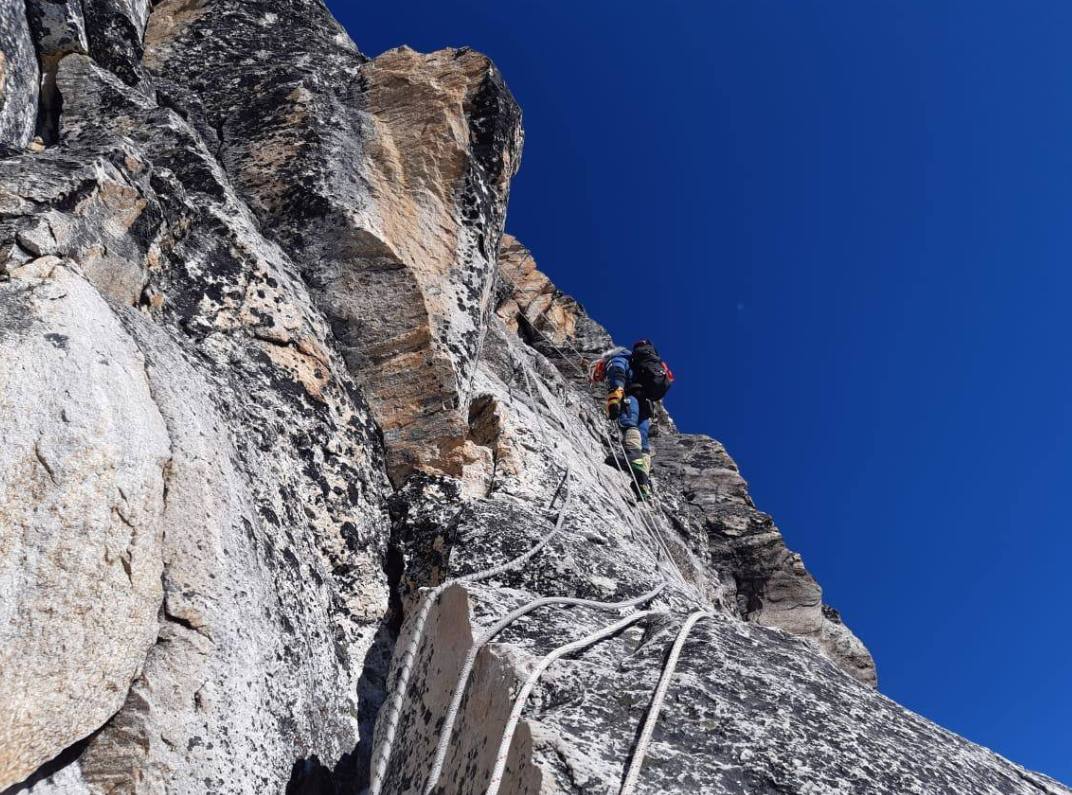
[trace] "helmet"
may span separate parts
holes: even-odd
[[[650,339],[642,338],[633,343],[633,347],[634,351],[638,347],[644,345],[648,345],[654,347]]]

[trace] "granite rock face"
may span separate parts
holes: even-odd
[[[385,567],[388,487],[379,432],[331,339],[331,333],[289,257],[267,238],[200,135],[179,115],[83,54],[71,53],[57,64],[56,84],[63,97],[57,146],[0,161],[5,262],[3,343],[31,355],[54,351],[64,370],[40,357],[4,387],[4,398],[32,405],[32,394],[54,394],[52,401],[36,400],[40,428],[52,426],[38,450],[53,469],[54,479],[19,446],[3,480],[22,512],[4,514],[3,560],[19,574],[18,601],[1,628],[0,744],[6,788],[53,758],[78,758],[54,777],[45,764],[34,791],[282,791],[301,759],[331,760],[340,777],[358,777],[358,746],[369,735],[380,696],[389,590]],[[18,643],[27,618],[62,573],[70,607],[39,621],[38,645],[65,651],[50,662],[71,673],[60,697],[99,708],[57,712],[45,699],[11,703],[17,671],[43,670],[37,693],[50,685],[35,647]],[[25,297],[27,280],[47,271],[82,286],[77,298],[95,313],[73,329],[57,303],[45,322]],[[57,447],[52,437],[83,427],[63,420],[64,409],[100,404],[95,432]],[[83,520],[100,541],[53,511],[53,504],[74,512],[88,482],[102,490],[96,515]],[[137,361],[138,387],[94,388],[93,373],[118,378],[121,364]],[[130,612],[116,624],[128,635],[102,644],[93,627]],[[146,462],[112,487],[111,468],[132,465],[131,446]],[[131,433],[156,417],[154,445]],[[101,435],[122,418],[124,447]],[[73,546],[82,564],[48,561]],[[26,567],[22,545],[31,545],[42,563]],[[62,352],[45,335],[75,337]],[[23,485],[33,476],[34,496],[26,508]],[[77,637],[98,656],[80,654]],[[125,587],[124,556],[133,580]]]
[[[10,145],[0,164],[0,715],[0,791],[7,793],[336,793],[485,792],[517,690],[546,653],[643,609],[630,626],[555,664],[538,680],[505,751],[501,793],[618,793],[671,642],[691,611],[707,611],[687,641],[639,778],[638,792],[1066,793],[1070,791],[910,714],[875,691],[875,664],[767,515],[757,509],[735,464],[717,441],[680,432],[663,411],[654,437],[656,501],[638,507],[584,367],[613,342],[575,300],[561,293],[502,226],[523,143],[520,111],[494,64],[467,48],[421,54],[404,47],[367,59],[317,0],[24,0],[0,27],[4,64],[21,58],[18,76],[0,84],[0,127]],[[439,776],[428,779],[461,669],[476,638],[512,611],[526,612],[473,654]],[[538,546],[524,564],[469,580]],[[547,596],[588,600],[579,604],[525,604]],[[620,610],[602,605],[645,595],[648,602]],[[47,146],[23,151],[35,129]]]
[[[0,501],[6,536],[0,567],[0,591],[6,595],[0,613],[4,634],[0,654],[0,671],[4,671],[4,752],[0,754],[0,780],[20,780],[54,755],[56,744],[67,746],[97,728],[118,710],[156,635],[157,612],[161,602],[162,546],[165,472],[171,453],[164,421],[151,398],[144,358],[100,295],[74,267],[50,256],[16,269],[3,293],[5,335],[0,340],[0,465],[5,473]]]
[[[494,66],[483,56],[467,50],[447,50],[425,56],[403,47],[368,61],[318,3],[234,2],[206,4],[191,12],[187,3],[163,2],[149,23],[147,61],[160,91],[188,101],[194,123],[204,131],[242,196],[269,233],[298,265],[316,303],[330,323],[340,351],[374,409],[387,446],[390,475],[396,484],[418,467],[460,475],[464,457],[465,397],[486,314],[509,185],[521,152],[520,113]]]
[[[4,0],[0,5],[0,84],[0,155],[25,147],[33,136],[37,115],[38,93],[38,71],[34,48],[23,0]]]

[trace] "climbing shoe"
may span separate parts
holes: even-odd
[[[621,403],[624,397],[624,391],[621,387],[608,391],[606,408],[608,417],[613,420],[619,417],[621,410]]]
[[[639,503],[645,503],[651,501],[652,495],[650,484],[646,482],[642,483],[632,482],[630,485],[634,495]]]

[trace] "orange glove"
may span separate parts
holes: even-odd
[[[611,419],[617,419],[620,414],[621,408],[621,402],[624,397],[624,391],[621,387],[608,391],[607,400],[607,416]]]

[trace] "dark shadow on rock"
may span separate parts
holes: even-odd
[[[78,741],[65,749],[51,760],[45,763],[24,780],[3,790],[0,795],[14,795],[28,791],[32,787],[54,775],[69,765],[77,761],[97,732],[94,733]]]
[[[390,612],[382,622],[365,657],[362,673],[358,682],[359,707],[358,716],[360,739],[352,755],[354,789],[347,791],[356,794],[368,786],[373,745],[375,723],[380,710],[387,697],[387,676],[398,633],[393,616]]]
[[[341,792],[335,770],[328,768],[322,764],[316,754],[306,758],[297,760],[293,765],[290,779],[287,784],[285,791],[286,795],[336,795]],[[347,758],[344,756],[340,763]]]
[[[394,617],[389,614],[382,622],[366,655],[358,684],[359,710],[358,715],[360,739],[353,751],[343,755],[333,767],[326,766],[316,754],[296,760],[285,790],[286,795],[357,795],[368,788],[374,729],[379,711],[386,699],[386,678],[397,635]]]
[[[403,557],[396,543],[391,543],[384,564],[390,595],[388,612],[381,622],[362,663],[362,671],[357,684],[358,704],[359,742],[352,751],[342,756],[334,768],[328,768],[314,755],[295,761],[285,795],[357,795],[368,788],[375,724],[380,710],[387,697],[387,676],[403,617],[403,609],[399,588],[404,566]]]

